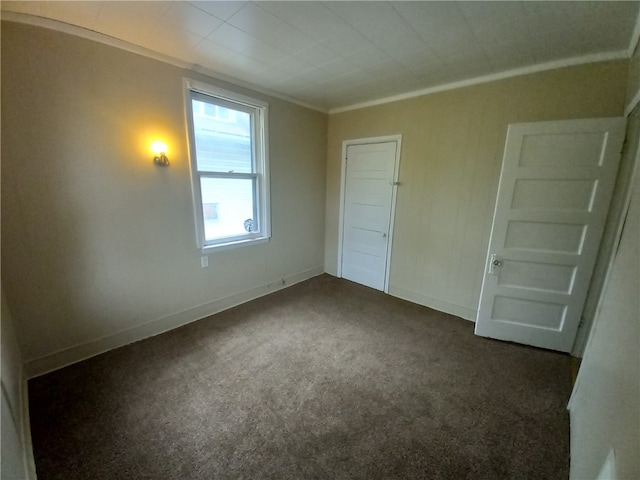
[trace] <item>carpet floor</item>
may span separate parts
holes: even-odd
[[[167,479],[567,479],[569,466],[569,424],[566,406],[571,390],[570,356],[474,336],[472,323],[344,280],[324,275],[161,335],[137,342],[29,381],[30,418],[38,479]]]

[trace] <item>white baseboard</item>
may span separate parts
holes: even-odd
[[[25,372],[28,379],[37,376],[59,369],[105,352],[146,338],[160,334],[206,317],[314,277],[324,273],[324,268],[320,266],[306,271],[276,280],[272,282],[179,312],[112,334],[58,351],[44,356],[29,360],[25,362]]]
[[[402,299],[415,303],[449,314],[474,322],[477,316],[477,310],[467,307],[431,297],[421,294],[396,287],[390,287],[389,294]]]
[[[21,407],[22,411],[22,436],[25,470],[26,480],[36,480],[37,476],[34,456],[32,442],[28,396],[28,384],[27,380],[23,378],[21,383],[22,389],[22,403]]]

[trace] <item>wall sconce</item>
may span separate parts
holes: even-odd
[[[158,141],[156,141],[151,144],[151,150],[155,155],[153,160],[156,165],[161,166],[169,166],[169,160],[166,155],[167,147],[165,143]]]

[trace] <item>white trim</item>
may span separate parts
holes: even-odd
[[[22,429],[23,452],[26,478],[29,480],[36,480],[37,476],[33,449],[30,422],[29,404],[28,397],[28,382],[26,377],[22,377],[21,389]]]
[[[207,255],[226,250],[230,250],[244,246],[264,244],[270,242],[270,236],[261,237],[239,240],[226,243],[222,243],[213,245],[209,245],[199,248],[202,255]]]
[[[270,203],[270,190],[268,128],[268,118],[269,106],[267,102],[186,77],[183,77],[183,90],[185,105],[189,160],[197,247],[205,254],[220,249],[227,249],[269,241],[271,236]],[[257,202],[257,217],[260,228],[258,233],[248,233],[209,243],[206,241],[202,215],[202,201],[201,178],[205,173],[198,170],[194,147],[196,143],[195,134],[194,116],[192,110],[193,94],[210,98],[212,103],[224,105],[232,109],[241,110],[252,115],[251,129],[254,164],[254,171],[251,175],[257,186],[257,197],[254,201],[254,209]]]
[[[624,116],[628,117],[635,108],[640,102],[640,87],[636,92],[634,96],[631,100],[626,106]]]
[[[361,103],[328,110],[329,115],[403,100],[440,92],[509,78],[524,75],[578,65],[615,60],[628,59],[627,50],[620,50],[611,52],[599,53],[576,57],[539,64],[487,75],[436,86]]]
[[[25,372],[26,378],[31,378],[48,373],[119,347],[163,333],[274,292],[322,274],[325,270],[321,265],[312,269],[285,277],[250,289],[153,320],[149,322],[52,353],[25,361]]]
[[[634,45],[623,50],[592,54],[554,61],[520,68],[436,86],[370,101],[332,109],[328,109],[307,103],[272,90],[224,74],[201,66],[192,64],[101,33],[55,20],[22,13],[2,11],[1,16],[3,20],[32,25],[57,31],[91,40],[178,67],[206,75],[218,80],[230,83],[304,107],[323,113],[334,114],[397,101],[468,86],[544,71],[583,64],[629,58],[633,52]],[[634,30],[631,41],[640,37],[640,17]]]
[[[396,157],[395,161],[392,194],[389,231],[385,272],[384,292],[389,293],[390,277],[393,237],[395,222],[396,207],[398,186],[399,186],[399,173],[402,142],[402,135],[395,135],[396,139]]]
[[[183,77],[183,85],[188,89],[207,95],[223,99],[236,104],[243,104],[253,109],[257,107],[268,108],[269,104],[264,101],[245,95],[226,89],[221,88],[216,86],[187,77]]]
[[[323,113],[328,113],[327,109],[310,104],[258,85],[238,79],[229,75],[175,58],[125,41],[105,34],[74,25],[51,19],[27,14],[8,11],[1,11],[2,20],[36,26],[76,36],[97,42],[181,68],[205,75],[221,81],[233,84],[266,95],[316,111]]]
[[[612,480],[617,478],[616,466],[616,460],[615,451],[612,446],[605,460],[602,465],[598,474],[595,480]]]
[[[17,443],[19,444],[20,460],[20,470],[19,475],[26,480],[36,480],[35,466],[31,436],[29,410],[28,405],[28,383],[25,376],[25,371],[20,352],[18,349],[17,375],[18,390],[16,391],[17,398],[12,398],[7,389],[3,378],[1,391],[2,399],[2,409],[6,407],[17,438]],[[9,429],[4,423],[1,427]]]
[[[477,315],[477,310],[461,305],[438,299],[419,293],[403,289],[404,288],[394,287],[388,293],[393,296],[442,312],[462,318],[462,319],[474,322]]]
[[[339,219],[338,240],[337,263],[337,268],[336,272],[338,278],[342,278],[342,262],[343,240],[344,207],[345,191],[347,156],[348,142],[344,140],[342,144],[341,161],[340,190],[339,207]]]
[[[342,156],[339,211],[338,252],[337,277],[342,278],[343,233],[344,210],[347,157],[347,150],[349,146],[392,142],[396,142],[396,156],[395,160],[393,181],[395,185],[392,191],[390,219],[385,272],[384,286],[383,291],[389,294],[389,284],[392,246],[393,238],[395,215],[395,208],[397,196],[397,187],[399,176],[399,168],[401,152],[402,134],[393,135],[346,140],[342,143]]]
[[[583,349],[583,355],[587,354],[599,321],[600,314],[613,270],[614,264],[617,256],[617,252],[625,225],[624,219],[626,218],[631,202],[631,198],[634,192],[634,187],[636,183],[636,179],[640,174],[640,147],[638,147],[634,160],[632,173],[627,191],[620,212],[618,224],[613,246],[613,252],[609,259],[604,281],[600,290],[600,294],[590,326],[586,343]],[[571,410],[573,402],[577,395],[582,378],[581,374],[582,370],[579,370],[577,376],[567,407],[568,410]]]
[[[639,10],[635,25],[631,38],[627,53],[628,58],[632,58],[637,46],[640,39],[640,12]],[[635,93],[630,102],[626,106],[624,116],[628,116],[640,102],[640,87]]]
[[[631,58],[635,51],[637,45],[640,38],[640,12],[639,10],[636,20],[633,32],[632,33],[629,45],[627,52],[627,57]]]

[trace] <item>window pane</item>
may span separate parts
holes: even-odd
[[[232,109],[199,100],[192,99],[194,131],[196,147],[197,170],[202,171],[217,172],[254,173],[251,137],[251,115],[245,112]]]
[[[244,235],[258,230],[258,220],[254,214],[254,203],[255,179],[241,179],[201,177],[201,189],[203,208],[204,232],[206,241],[210,241],[225,237]]]

